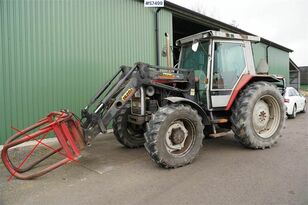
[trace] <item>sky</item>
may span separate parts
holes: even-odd
[[[295,51],[289,55],[298,66],[308,66],[308,0],[167,0],[169,1],[190,9],[204,12],[208,16],[229,24],[235,24],[239,28],[294,50]]]

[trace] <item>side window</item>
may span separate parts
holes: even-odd
[[[292,89],[290,89],[289,92],[289,96],[296,96],[296,94],[294,90]]]
[[[295,96],[299,96],[299,95],[298,91],[294,89],[293,91],[294,91]]]
[[[245,57],[244,55],[243,44],[239,43],[217,42],[219,43],[215,43],[214,52],[214,61],[212,78],[213,80],[213,86],[212,84],[213,89],[232,89],[240,77],[242,73],[246,66]]]
[[[286,93],[286,96],[291,96],[291,91],[288,89]]]

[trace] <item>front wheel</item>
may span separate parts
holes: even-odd
[[[151,158],[160,166],[166,168],[174,168],[186,165],[192,162],[199,152],[202,146],[202,141],[204,137],[202,120],[197,111],[186,105],[168,105],[161,108],[153,115],[151,120],[147,123],[147,129],[145,135],[146,142],[145,147]]]
[[[142,147],[145,141],[144,136],[144,126],[142,125],[136,125],[128,122],[128,117],[131,112],[130,105],[128,104],[123,107],[119,113],[115,118],[113,122],[113,130],[117,140],[123,145],[128,148],[137,148]]]
[[[284,115],[284,105],[282,96],[278,90],[273,84],[265,82],[255,82],[246,87],[240,94],[238,98],[235,102],[232,108],[232,114],[231,119],[232,125],[232,129],[235,134],[235,138],[239,140],[240,143],[246,147],[257,149],[262,148],[262,149],[271,147],[278,139],[285,120]]]

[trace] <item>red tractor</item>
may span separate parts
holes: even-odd
[[[82,125],[84,132],[85,140],[89,143],[94,136],[101,132],[105,132],[109,123],[113,120],[113,128],[115,136],[120,143],[129,148],[136,148],[144,145],[150,156],[156,163],[165,168],[173,168],[183,166],[192,162],[202,146],[204,136],[218,136],[227,131],[233,130],[236,139],[244,146],[255,149],[261,149],[270,148],[278,140],[285,118],[285,110],[281,91],[278,89],[285,84],[276,77],[268,74],[268,67],[265,62],[261,68],[255,68],[251,44],[261,41],[259,37],[235,34],[217,31],[207,31],[178,40],[176,45],[181,46],[181,51],[178,68],[158,67],[138,62],[133,68],[123,66],[117,74],[93,99],[90,104],[82,112],[82,116],[85,120]],[[110,86],[119,74],[122,75],[96,107],[94,111],[89,113],[89,108]]]
[[[252,44],[260,41],[259,37],[216,31],[206,31],[178,40],[176,45],[181,47],[181,51],[178,66],[174,68],[155,66],[143,63],[136,63],[134,67],[122,66],[107,84],[103,86],[81,113],[82,118],[80,126],[69,119],[71,115],[66,115],[67,122],[59,116],[55,118],[63,120],[63,124],[52,122],[53,127],[49,126],[59,134],[63,148],[70,152],[69,146],[75,144],[70,137],[75,131],[76,139],[80,144],[80,139],[90,146],[94,137],[105,132],[112,121],[114,134],[119,142],[129,148],[145,147],[153,161],[165,168],[176,168],[191,163],[198,154],[203,144],[204,136],[216,137],[232,129],[235,137],[243,146],[254,149],[262,149],[269,148],[278,141],[285,118],[285,109],[281,89],[284,85],[283,81],[272,75],[268,75],[268,66],[266,62],[261,63],[259,68],[255,68],[252,50]],[[2,156],[7,167],[11,166],[5,152],[11,147],[17,144],[13,142],[18,136],[12,136],[8,141],[9,145],[4,145]],[[9,170],[12,174],[16,169],[12,166]],[[78,135],[77,128],[81,128],[81,132]],[[48,118],[45,122],[49,122],[52,118]],[[63,133],[67,135],[63,140]],[[75,153],[79,151],[75,147]]]

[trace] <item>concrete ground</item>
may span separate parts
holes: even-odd
[[[149,158],[144,149],[128,150],[119,145],[111,134],[98,139],[85,153],[79,164],[71,163],[35,180],[25,181],[14,179],[8,182],[9,174],[0,163],[0,204],[76,204],[206,204],[233,204],[240,205],[255,204],[308,205],[308,114],[299,114],[296,119],[287,120],[286,127],[283,131],[283,136],[275,146],[270,149],[262,150],[252,150],[243,148],[231,135],[216,139],[206,140],[199,157],[191,165],[173,170],[168,170],[157,167]]]

